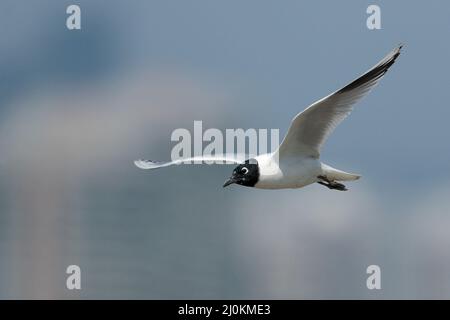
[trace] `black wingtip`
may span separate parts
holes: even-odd
[[[360,77],[345,87],[340,90],[339,93],[344,93],[372,81],[376,81],[382,77],[395,62],[400,54],[404,44],[400,44],[399,46],[392,51],[382,60],[378,64],[365,74]]]

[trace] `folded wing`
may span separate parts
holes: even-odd
[[[353,105],[368,93],[379,81],[394,63],[399,55],[402,45],[392,51],[376,65],[364,74],[352,82],[341,89],[314,103],[294,118],[289,129],[278,150],[280,158],[290,156],[309,156],[318,158],[320,155],[320,150],[327,138],[337,126],[353,110]]]

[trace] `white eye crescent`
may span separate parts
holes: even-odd
[[[241,171],[243,174],[247,174],[249,170],[247,169],[249,168],[243,167]]]

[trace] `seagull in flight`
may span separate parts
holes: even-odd
[[[149,160],[135,160],[135,165],[142,169],[153,169],[197,161],[221,161],[238,164],[229,179],[224,182],[223,187],[233,184],[264,189],[300,188],[314,183],[318,183],[330,189],[342,191],[347,191],[346,186],[340,182],[360,179],[360,175],[336,169],[320,161],[320,151],[327,138],[334,130],[350,113],[356,103],[373,89],[400,55],[402,44],[393,50],[377,64],[358,78],[342,88],[315,102],[294,117],[286,135],[276,151],[271,153],[263,154],[247,160],[236,157],[219,156],[187,158],[169,162],[157,162]]]

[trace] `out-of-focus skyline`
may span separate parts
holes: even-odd
[[[366,28],[368,2],[294,1],[134,1],[78,1],[82,14],[82,30],[70,31],[65,28],[67,1],[46,0],[32,6],[26,1],[3,1],[0,5],[0,278],[0,298],[450,298],[449,212],[450,150],[447,146],[450,91],[447,76],[450,47],[448,40],[450,3],[440,1],[416,3],[380,1],[383,29],[371,31]],[[323,161],[339,168],[363,174],[361,181],[348,184],[348,193],[333,192],[316,185],[297,190],[267,191],[235,187],[223,190],[221,185],[233,166],[185,166],[145,173],[134,167],[132,161],[143,156],[167,161],[174,143],[169,138],[175,128],[192,128],[194,120],[203,120],[205,128],[279,128],[282,138],[293,116],[313,102],[344,85],[369,68],[399,43],[405,43],[404,53],[382,81],[330,137],[322,153]],[[82,269],[82,291],[72,292],[65,288],[65,267],[77,263]],[[372,263],[382,266],[382,291],[369,291],[365,286],[365,268]]]

